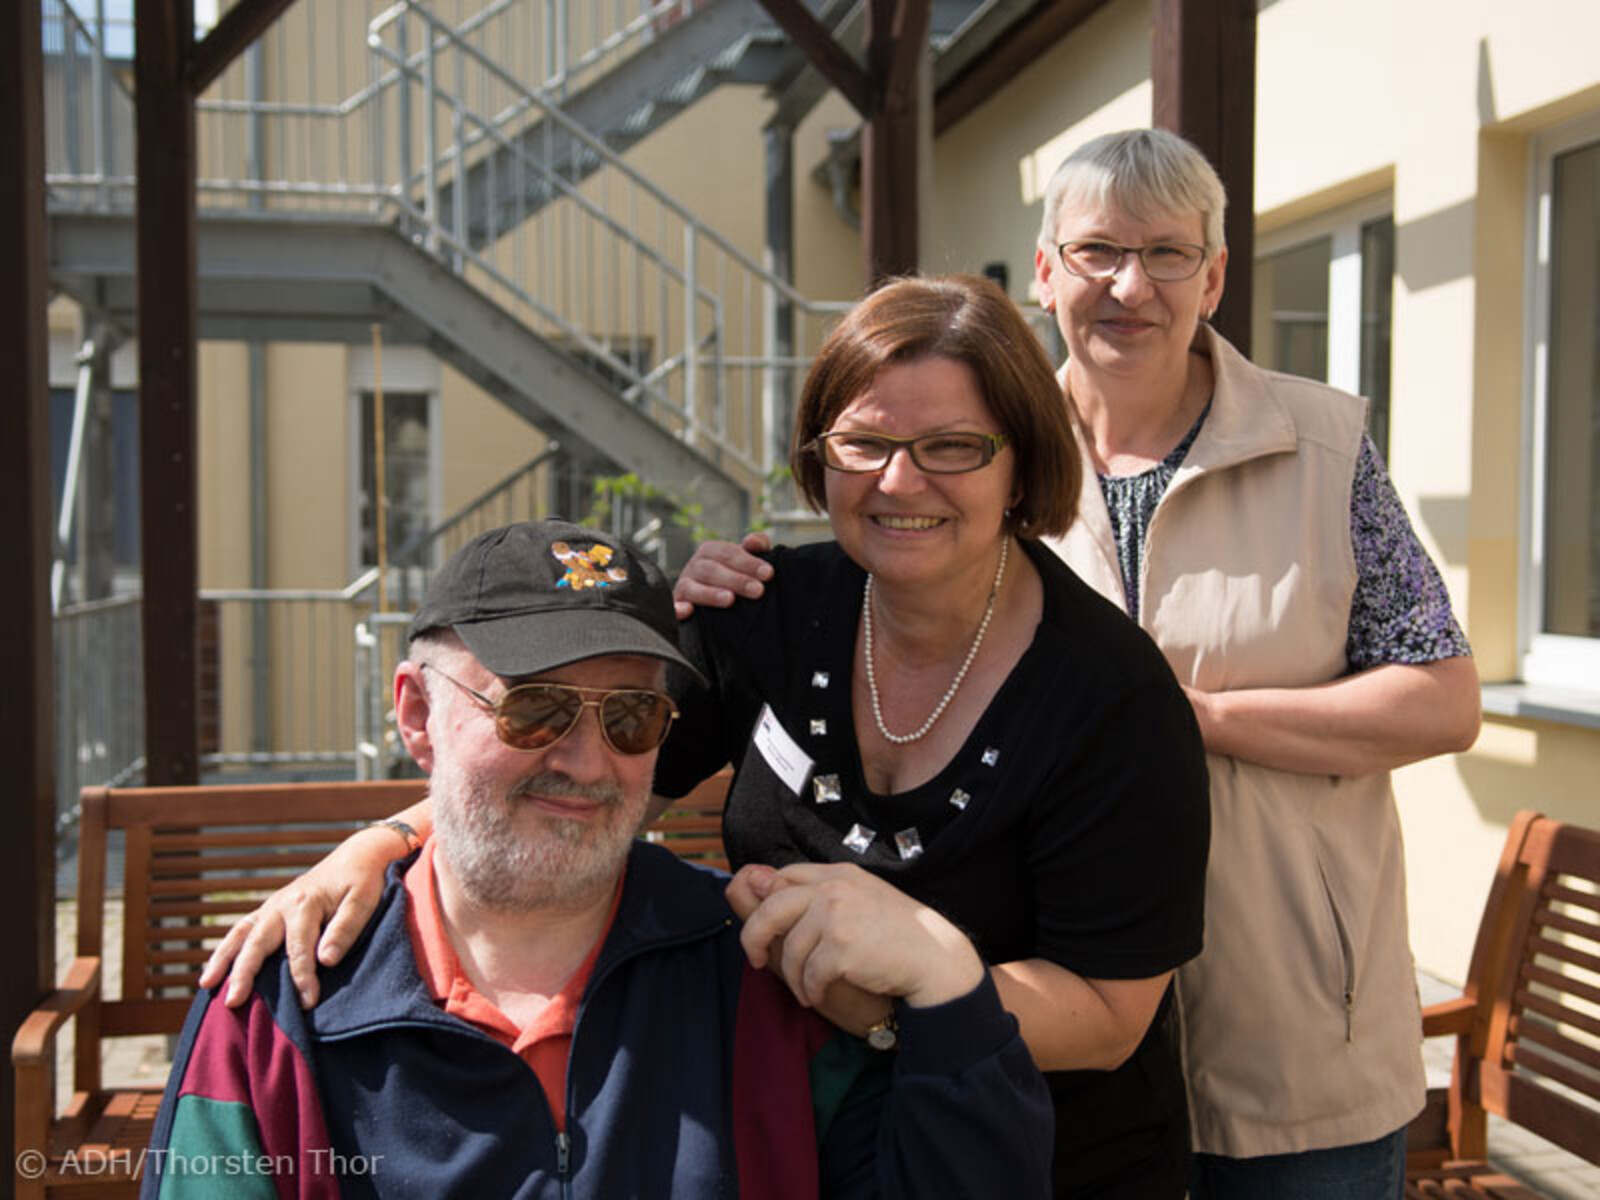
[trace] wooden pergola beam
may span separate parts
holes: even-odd
[[[1043,0],[1006,31],[989,49],[941,87],[936,98],[934,120],[935,135],[942,134],[1004,87],[1058,41],[1107,4],[1110,0]]]
[[[191,0],[136,0],[135,90],[137,150],[136,281],[139,376],[140,515],[147,782],[152,785],[194,784],[199,782],[197,635],[198,607],[197,343],[196,164],[195,94],[189,81],[194,50]]]
[[[874,87],[874,106],[866,121],[862,138],[862,244],[863,272],[868,288],[887,277],[915,270],[919,266],[920,186],[920,146],[918,75],[927,58],[931,0],[867,0],[866,15],[867,62]]]
[[[762,6],[832,86],[838,90],[863,118],[868,118],[874,103],[872,83],[868,74],[799,0],[760,0]]]
[[[195,48],[187,73],[193,93],[197,97],[218,78],[232,61],[259,38],[295,0],[239,0]]]
[[[0,964],[0,1026],[8,1047],[12,1033],[54,983],[53,856],[55,797],[54,683],[49,582],[52,553],[51,464],[49,430],[44,105],[41,5],[35,0],[0,5],[0,184],[0,324],[0,347],[7,369],[7,432],[0,442],[0,546],[6,567],[0,578],[0,624],[6,639],[6,681],[0,692],[0,744],[7,780],[0,809],[5,835],[0,841],[0,911],[7,915],[7,929]],[[0,1163],[15,1163],[14,1078],[8,1064],[0,1075]]]
[[[798,0],[760,0],[763,6],[832,85],[842,93],[864,120],[862,147],[862,255],[864,280],[868,288],[887,276],[914,271],[918,265],[920,128],[918,73],[926,59],[932,0],[866,0],[866,67],[862,68]]]
[[[158,786],[199,782],[197,637],[198,625],[198,449],[196,185],[197,167],[195,100],[288,7],[292,0],[239,0],[198,46],[193,39],[193,0],[135,0],[135,82],[137,147],[136,273],[139,370],[140,518],[147,783]]]
[[[1152,42],[1153,124],[1182,134],[1201,149],[1217,169],[1230,197],[1224,229],[1231,263],[1222,304],[1210,323],[1243,353],[1250,354],[1254,215],[1254,105],[1256,74],[1256,0],[1152,0]]]

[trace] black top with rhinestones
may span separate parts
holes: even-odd
[[[728,761],[737,767],[725,819],[725,840],[733,862],[847,861],[866,867],[944,913],[971,935],[988,962],[1045,957],[1089,978],[1144,978],[1173,968],[1199,952],[1203,923],[1203,878],[1209,835],[1209,799],[1204,757],[1193,715],[1163,658],[1142,632],[1036,542],[1022,544],[1045,584],[1044,614],[1034,640],[948,766],[924,786],[890,797],[867,791],[854,738],[850,682],[865,574],[832,544],[778,551],[763,600],[698,611],[685,632],[686,651],[712,685],[683,698],[683,714],[657,763],[657,792],[680,796]],[[1131,1146],[1147,1152],[1151,1114],[1183,1114],[1182,1083],[1160,1019],[1136,1054],[1118,1071],[1051,1073],[1059,1108],[1057,1157],[1074,1172],[1100,1162],[1114,1172]],[[816,765],[797,796],[768,765],[751,736],[764,705]]]

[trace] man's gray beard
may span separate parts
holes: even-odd
[[[438,755],[430,782],[439,853],[453,878],[471,903],[492,911],[515,912],[587,902],[597,892],[613,883],[620,873],[644,809],[641,802],[634,820],[625,819],[628,797],[615,781],[583,786],[556,772],[541,772],[525,779],[508,792]],[[566,819],[537,812],[537,834],[513,819],[522,791],[586,799],[606,806],[587,820]]]

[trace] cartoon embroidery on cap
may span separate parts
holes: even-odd
[[[627,572],[622,567],[607,567],[614,554],[613,548],[602,544],[593,545],[586,550],[575,549],[562,540],[551,544],[551,553],[567,568],[566,573],[555,585],[559,588],[583,589],[608,587],[614,582],[621,582],[627,579]]]

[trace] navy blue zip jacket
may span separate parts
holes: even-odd
[[[323,973],[323,1002],[303,1012],[281,955],[262,970],[249,1003],[233,1011],[202,991],[187,1020],[144,1170],[143,1197],[202,1195],[619,1198],[1027,1197],[1048,1195],[1053,1113],[1043,1082],[988,978],[969,995],[933,1008],[898,1007],[902,1048],[882,1056],[800,1008],[775,976],[748,967],[723,892],[727,877],[685,864],[663,849],[640,842],[632,849],[619,908],[580,1005],[566,1074],[567,1130],[558,1133],[536,1076],[517,1054],[434,1004],[415,965],[398,863],[369,929],[340,965]]]

